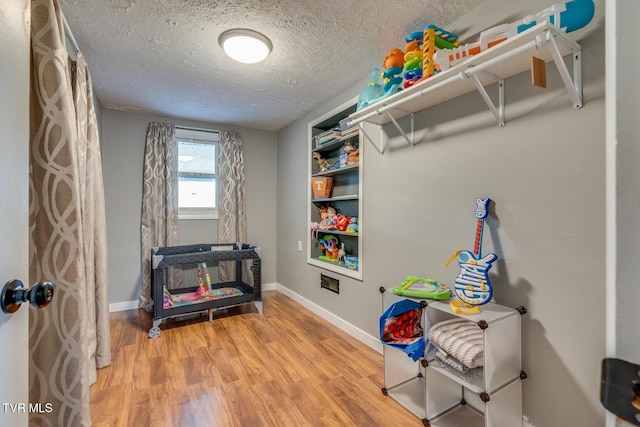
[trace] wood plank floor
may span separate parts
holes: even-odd
[[[264,315],[259,315],[253,303],[218,311],[211,323],[204,317],[163,320],[159,339],[149,339],[148,332],[152,323],[151,315],[142,310],[132,310],[111,314],[112,365],[98,371],[97,382],[91,388],[91,418],[94,426],[165,426],[169,427],[210,426],[260,427],[265,426],[421,426],[422,422],[390,398],[382,395],[383,373],[382,356],[279,292],[264,292]]]

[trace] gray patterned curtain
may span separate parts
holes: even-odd
[[[218,242],[223,243],[247,243],[246,208],[244,167],[242,144],[239,133],[231,131],[223,131],[221,134],[219,160],[219,187],[218,230]],[[235,263],[222,261],[219,265],[219,280],[223,282],[235,280]],[[247,274],[245,267],[243,275]]]
[[[29,222],[30,230],[30,284],[47,279],[56,285],[55,298],[47,308],[30,310],[30,359],[29,363],[30,401],[52,403],[52,413],[30,413],[30,425],[52,425],[82,426],[90,424],[89,388],[96,378],[96,370],[111,363],[109,332],[107,288],[105,214],[100,151],[90,78],[83,56],[79,53],[73,71],[69,63],[58,0],[31,0],[32,79],[31,84],[30,202]]]
[[[151,302],[151,267],[150,254],[153,247],[175,246],[179,244],[178,225],[178,198],[177,185],[178,153],[175,141],[175,125],[154,122],[149,124],[146,139],[144,161],[141,231],[142,284],[139,299],[139,307],[147,308]]]

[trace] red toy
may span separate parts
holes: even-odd
[[[402,314],[387,319],[382,336],[382,340],[386,342],[411,342],[415,340],[415,338],[423,335],[423,331],[420,325],[420,315],[417,309],[412,309],[402,313]]]
[[[346,215],[342,214],[340,214],[336,217],[335,222],[335,224],[336,228],[340,231],[345,231],[348,227],[350,222],[350,218]]]

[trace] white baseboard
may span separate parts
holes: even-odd
[[[109,306],[109,312],[116,312],[130,310],[139,308],[138,307],[138,302],[139,301],[136,300],[132,301],[127,301],[114,303],[110,303]]]
[[[267,291],[276,290],[278,285],[277,283],[268,283],[266,284],[262,284],[262,291]]]
[[[382,345],[377,337],[371,335],[351,324],[327,310],[300,295],[281,285],[276,283],[276,290],[286,295],[306,308],[358,340],[379,353],[382,353]]]

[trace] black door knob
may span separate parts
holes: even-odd
[[[21,281],[17,279],[13,279],[6,283],[3,288],[0,297],[0,307],[4,313],[13,313],[17,311],[22,303],[27,301],[33,306],[39,308],[47,306],[52,300],[54,293],[54,287],[53,283],[45,281],[36,283],[32,288],[28,289],[24,287]]]

